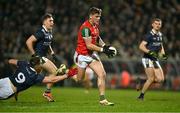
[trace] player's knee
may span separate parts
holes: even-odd
[[[106,72],[102,71],[104,72],[102,72],[97,76],[100,78],[105,79],[106,77]]]
[[[81,78],[77,78],[77,82],[82,83],[83,81],[83,79]]]
[[[82,83],[84,79],[84,77],[82,76],[77,76],[77,81],[78,83]]]
[[[152,83],[154,80],[153,76],[152,78],[148,78],[147,82],[148,81]]]
[[[162,78],[164,77],[160,78],[159,77],[158,82],[164,82],[164,78]]]
[[[160,78],[160,77],[156,79],[156,83],[157,81],[159,83],[164,81],[164,78]]]

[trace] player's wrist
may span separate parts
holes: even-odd
[[[153,51],[149,50],[147,52],[148,54],[152,52]]]
[[[103,52],[103,48],[100,48],[100,52]]]

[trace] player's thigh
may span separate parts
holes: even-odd
[[[148,79],[150,80],[154,80],[155,76],[154,69],[154,65],[152,60],[148,58],[142,58],[142,63],[144,67],[145,71],[146,74]]]
[[[154,69],[155,73],[155,78],[156,76],[157,81],[162,82],[160,81],[164,81],[164,74],[162,70],[162,68],[156,68],[158,69]]]
[[[82,80],[84,78],[85,74],[85,68],[82,68],[78,66],[78,71],[77,78],[78,80]]]
[[[145,68],[145,72],[147,76],[148,79],[154,81],[155,77],[154,69],[150,67],[149,68]]]
[[[154,65],[155,68],[154,69],[156,81],[159,82],[164,81],[164,74],[159,62],[160,61],[155,61],[154,63],[155,67]]]
[[[85,74],[85,70],[89,63],[93,61],[93,58],[90,56],[85,55],[81,55],[76,52],[75,51],[74,57],[74,61],[75,63],[78,67],[78,75],[77,76],[78,80],[82,80],[84,78]]]
[[[48,59],[47,58],[44,64],[42,64],[42,68],[46,70],[47,72],[52,74],[56,73],[57,68],[53,62]]]
[[[101,61],[94,61],[90,63],[89,66],[96,74],[98,77],[105,77],[106,75],[106,73],[104,69],[103,65]]]

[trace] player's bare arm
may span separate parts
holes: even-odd
[[[35,50],[33,49],[33,45],[37,40],[34,35],[32,35],[27,39],[26,44],[27,46],[29,51],[30,51],[32,55],[35,54]]]
[[[139,46],[139,49],[145,53],[148,53],[150,50],[146,48],[147,41],[146,43],[146,41],[142,41]]]
[[[83,30],[82,28],[81,34],[82,32],[82,36],[85,42],[87,48],[90,50],[101,52],[102,52],[102,48],[97,46],[98,45],[92,44],[92,39],[91,32],[89,28],[84,28]]]
[[[98,43],[102,48],[105,44],[105,43],[99,35],[99,39]]]
[[[67,76],[56,76],[48,75],[50,76],[46,76],[43,80],[42,82],[46,84],[49,83],[55,83],[59,81],[63,80],[67,78]]]
[[[160,54],[162,55],[165,54],[164,48],[162,43],[161,48]]]
[[[13,65],[17,65],[18,60],[16,59],[10,59],[9,58],[8,63]]]
[[[53,50],[51,45],[49,45],[50,53],[51,55],[55,54]]]
[[[85,41],[87,48],[90,50],[101,52],[102,52],[102,48],[95,45],[91,43],[92,39],[91,41],[91,36],[89,37],[83,37]]]

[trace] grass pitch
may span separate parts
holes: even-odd
[[[54,87],[52,91],[56,102],[48,102],[42,97],[42,93],[44,89],[44,87],[33,87],[19,94],[18,102],[16,102],[14,98],[12,98],[8,100],[1,100],[0,103],[0,112],[102,112],[156,112],[180,112],[180,96],[179,92],[163,91],[151,91],[149,90],[145,96],[145,100],[144,101],[140,101],[136,100],[136,99],[139,94],[140,93],[134,90],[106,90],[106,95],[107,99],[115,103],[115,106],[103,106],[99,105],[98,100],[99,99],[98,94],[98,90],[96,89],[91,89],[89,93],[89,94],[84,93],[84,89],[80,88],[66,88]]]

